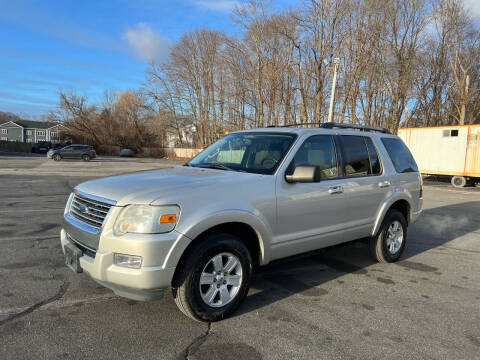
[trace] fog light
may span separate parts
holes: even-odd
[[[142,264],[142,257],[115,253],[114,256],[114,264],[119,266],[131,268],[140,268]]]

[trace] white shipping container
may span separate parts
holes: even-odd
[[[427,127],[419,128],[403,128],[399,129],[398,134],[409,148],[417,163],[422,174],[445,175],[467,178],[480,178],[480,125],[465,125],[463,126]]]

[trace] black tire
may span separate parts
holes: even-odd
[[[467,181],[465,177],[461,176],[453,176],[451,180],[451,183],[454,187],[459,188],[463,188],[467,183]]]
[[[391,208],[387,213],[376,236],[370,238],[369,243],[370,253],[375,261],[384,263],[391,262],[395,262],[399,260],[405,248],[407,236],[407,221],[402,213]],[[397,221],[400,223],[403,231],[403,239],[400,248],[394,253],[390,252],[387,245],[387,237],[390,226]]]
[[[83,155],[82,156],[82,160],[87,162],[91,160],[91,157],[89,155],[85,154]]]
[[[63,158],[58,154],[54,154],[52,157],[54,161],[59,161]]]
[[[240,239],[229,234],[217,233],[213,233],[204,238],[196,240],[199,243],[191,249],[179,266],[178,272],[175,276],[172,285],[172,291],[175,302],[180,310],[187,316],[197,321],[211,322],[220,320],[225,318],[238,308],[246,296],[249,289],[252,270],[252,262],[250,254],[247,248]],[[223,306],[219,307],[213,307],[207,304],[202,298],[200,288],[200,277],[204,269],[212,258],[217,255],[226,252],[235,255],[239,260],[242,271],[242,279],[240,287],[230,302]]]

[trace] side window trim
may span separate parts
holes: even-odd
[[[368,175],[369,176],[379,176],[383,175],[384,171],[383,163],[381,158],[377,147],[373,138],[364,136],[364,140],[366,145],[368,155],[369,155],[370,166],[372,174]],[[370,139],[371,142],[376,153],[380,167],[380,169],[379,173],[375,174],[373,172],[373,166],[371,160],[369,147],[367,144],[367,138]]]
[[[344,172],[344,163],[343,148],[342,148],[339,135],[335,134],[333,136],[335,151],[337,158],[337,171],[338,177],[334,178],[337,179],[342,179],[346,178]]]

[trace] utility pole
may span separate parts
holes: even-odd
[[[462,101],[461,107],[461,111],[459,124],[462,125],[466,124],[465,123],[466,102],[467,102],[469,87],[470,78],[469,75],[466,75],[465,87],[464,94]]]
[[[340,59],[339,58],[335,58],[333,62],[334,62],[334,67],[333,65],[334,73],[334,77],[333,75],[331,94],[330,101],[328,118],[328,122],[332,122],[333,114],[333,110],[335,93],[337,74],[338,69],[340,61]]]

